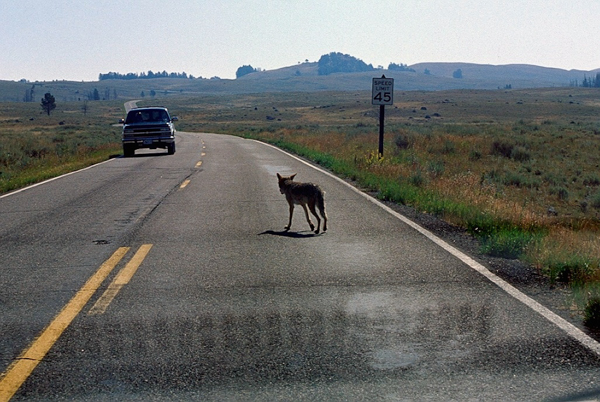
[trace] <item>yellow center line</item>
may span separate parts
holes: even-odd
[[[198,161],[195,166],[198,167],[200,167],[202,165],[202,161]]]
[[[204,156],[206,156],[206,154],[207,153],[203,152],[199,155]]]
[[[188,179],[184,181],[180,186],[181,189],[185,188],[190,182],[190,180]]]
[[[143,244],[132,258],[113,280],[106,290],[89,311],[87,315],[96,315],[103,314],[124,285],[128,284],[131,279],[149,252],[152,247],[152,244]]]
[[[128,251],[130,247],[121,247],[115,251],[111,257],[103,263],[95,273],[83,286],[45,329],[21,354],[18,358],[14,360],[4,373],[0,377],[0,402],[4,402],[10,400],[24,382],[31,374],[50,349],[93,295],[105,279]]]

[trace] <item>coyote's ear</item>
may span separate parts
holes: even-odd
[[[282,176],[278,173],[276,174],[278,179],[281,180],[282,178]]]
[[[294,179],[297,174],[296,172],[295,174],[291,175],[290,178],[292,181]]]

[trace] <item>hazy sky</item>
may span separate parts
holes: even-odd
[[[293,0],[0,0],[0,80],[59,80],[96,81],[99,73],[116,72],[122,73],[155,71],[184,72],[199,77],[235,78],[236,69],[244,64],[267,70],[294,65],[305,60],[316,61],[324,54],[334,52],[349,54],[369,64],[387,66],[390,62],[409,64],[424,62],[469,62],[495,65],[521,63],[568,69],[592,70],[600,67],[600,1],[594,0]]]

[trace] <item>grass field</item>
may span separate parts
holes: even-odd
[[[522,259],[536,267],[554,282],[564,282],[573,286],[580,311],[591,311],[600,301],[600,90],[578,88],[532,89],[531,90],[395,92],[395,105],[386,108],[384,157],[378,154],[378,107],[370,105],[370,93],[366,91],[349,92],[281,93],[166,98],[162,104],[180,118],[176,128],[182,131],[227,133],[267,141],[314,160],[339,175],[356,180],[360,186],[384,199],[409,205],[464,228],[480,240],[482,251],[491,255]],[[119,130],[111,125],[123,114],[122,103],[90,102],[91,109],[85,117],[77,101],[58,107],[51,117],[40,115],[39,105],[12,103],[0,105],[0,182],[5,190],[27,184],[27,180],[5,186],[24,172],[51,170],[48,166],[64,165],[97,155],[120,153]]]
[[[82,107],[83,103],[78,102],[64,103],[58,102],[57,109],[49,115],[43,114],[39,103],[0,103],[0,194],[5,192],[34,183],[105,160],[112,155],[121,153],[120,128],[113,126],[124,113],[122,102],[88,102],[88,111],[84,114]]]

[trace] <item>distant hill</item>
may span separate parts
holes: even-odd
[[[452,78],[455,71],[461,69],[465,87],[474,84],[492,89],[503,84],[512,84],[512,88],[545,87],[568,86],[573,82],[581,83],[585,77],[595,76],[600,69],[590,71],[572,70],[567,70],[522,64],[496,65],[488,65],[464,63],[420,63],[409,66],[418,73],[423,73],[427,69],[431,75],[448,78]]]
[[[39,103],[45,92],[51,92],[58,102],[84,100],[97,89],[101,99],[128,99],[144,97],[148,99],[179,95],[196,95],[274,92],[341,91],[371,90],[371,78],[383,75],[395,79],[395,91],[423,90],[430,91],[456,89],[499,89],[510,88],[514,89],[548,87],[566,87],[575,82],[581,84],[585,77],[595,77],[600,69],[590,71],[566,70],[529,65],[487,65],[464,63],[419,63],[407,67],[415,71],[400,71],[380,70],[351,73],[334,73],[327,75],[319,75],[317,63],[308,62],[273,70],[259,71],[245,75],[237,79],[199,79],[167,78],[120,80],[107,79],[94,82],[74,82],[70,81],[28,82],[0,81],[0,102],[22,102],[27,92],[34,91],[32,100]],[[458,69],[462,78],[455,78]]]
[[[365,76],[370,77],[376,77],[380,74],[396,79],[394,88],[405,90],[435,90],[458,89],[492,89],[503,88],[509,84],[513,88],[561,87],[569,86],[574,82],[581,83],[585,77],[595,77],[600,69],[590,71],[572,70],[566,70],[521,64],[501,65],[487,65],[467,63],[418,63],[407,67],[415,71],[401,71],[379,70],[362,73],[336,73],[325,76],[320,76],[323,82],[331,81],[326,86],[350,85],[349,81],[353,78],[360,82],[360,88],[367,89],[363,85]],[[318,82],[313,77],[319,77],[317,63],[303,63],[296,66],[290,66],[274,70],[255,72],[242,77],[237,80],[289,80],[293,77],[311,78],[304,80],[307,84]],[[458,70],[462,71],[462,79],[454,78],[454,74]],[[358,89],[355,86],[347,89]]]

